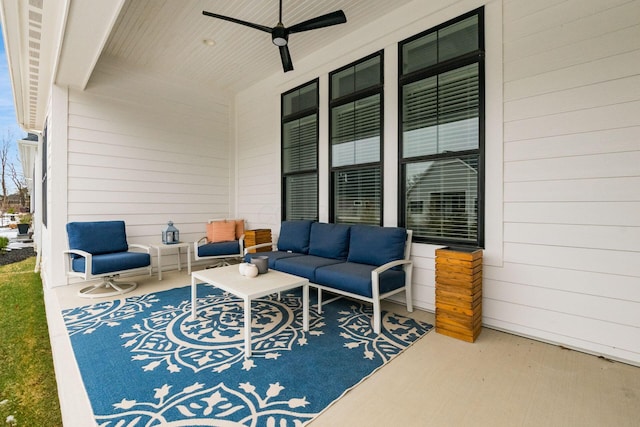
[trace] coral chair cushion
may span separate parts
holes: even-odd
[[[244,234],[245,230],[245,224],[244,219],[238,219],[240,220],[235,220],[235,236],[236,240],[240,239],[240,237]]]
[[[207,238],[208,242],[217,242],[232,241],[236,239],[236,225],[235,221],[223,221],[213,221],[207,224]]]
[[[128,249],[124,221],[96,221],[92,222],[71,222],[66,225],[68,236],[69,248],[81,250],[88,252],[94,255],[122,252],[126,252]]]

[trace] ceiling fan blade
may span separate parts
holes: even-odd
[[[216,14],[206,11],[202,11],[203,15],[224,20],[242,25],[266,32],[271,33],[272,29],[269,27],[241,20],[234,18]]]
[[[342,9],[334,12],[327,14],[299,23],[288,28],[288,33],[295,33],[317,29],[340,24],[348,22]]]
[[[289,50],[287,45],[284,45],[279,47],[281,59],[284,71],[285,72],[291,71],[294,69],[293,66]]]

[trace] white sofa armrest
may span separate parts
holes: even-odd
[[[151,250],[149,246],[140,244],[130,244],[132,243],[128,244],[129,248],[140,249],[150,254],[150,250]]]
[[[65,269],[67,274],[70,275],[82,277],[86,280],[93,276],[91,275],[92,267],[92,254],[88,252],[82,250],[76,249],[72,249],[62,252],[67,255],[65,258]],[[84,273],[78,272],[73,271],[71,264],[72,262],[73,255],[77,255],[81,257],[85,258],[85,269]]]
[[[380,266],[373,270],[372,269],[372,274],[379,274],[394,267],[401,265],[403,265],[403,268],[407,268],[411,266],[412,264],[412,260],[408,260],[404,259],[406,260],[398,260],[389,262]]]
[[[274,242],[267,242],[269,243],[264,243],[256,245],[251,246],[244,248],[244,254],[245,256],[248,252],[249,254],[249,250],[257,249],[267,247],[271,247],[273,251],[277,250],[276,246],[275,246]]]

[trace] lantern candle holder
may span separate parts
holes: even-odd
[[[174,225],[172,221],[169,221],[166,228],[162,232],[162,244],[175,244],[180,242],[179,235],[179,231]]]

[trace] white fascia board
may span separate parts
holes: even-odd
[[[70,0],[64,32],[63,41],[59,55],[55,80],[56,85],[72,87],[77,89],[84,90],[113,28],[125,0]]]
[[[57,57],[68,4],[68,0],[50,0],[39,2],[30,2],[23,0],[1,0],[0,11],[7,58],[18,124],[27,132],[42,131],[53,81],[55,60]]]

